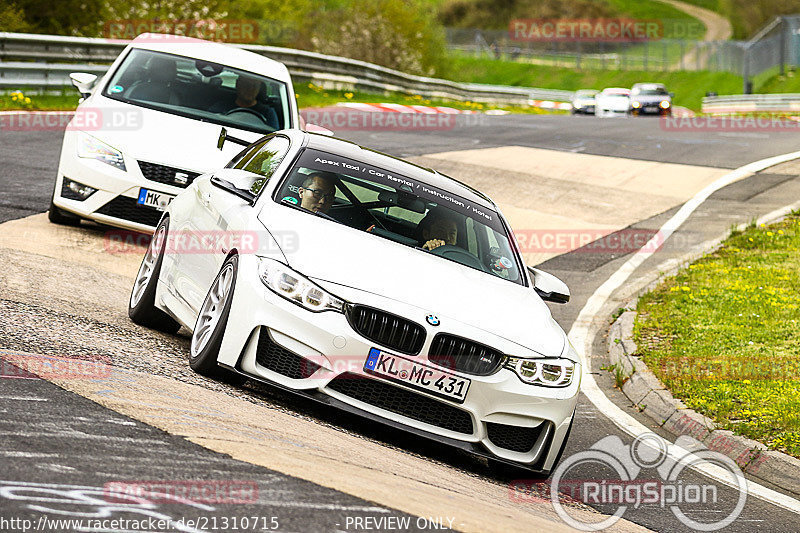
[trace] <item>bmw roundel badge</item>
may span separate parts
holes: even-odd
[[[430,314],[431,315],[427,315],[426,319],[429,324],[433,326],[438,326],[440,323],[440,321],[436,315]]]

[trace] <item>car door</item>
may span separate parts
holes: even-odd
[[[196,198],[186,225],[187,236],[192,245],[181,255],[181,270],[188,279],[177,287],[181,297],[197,313],[209,288],[231,249],[235,247],[244,253],[253,253],[251,249],[241,250],[241,243],[249,241],[244,237],[254,235],[258,238],[258,227],[253,225],[256,218],[253,205],[258,194],[272,176],[276,169],[287,153],[290,145],[289,139],[279,134],[263,140],[254,146],[230,168],[215,172],[211,177],[197,181],[195,192]]]

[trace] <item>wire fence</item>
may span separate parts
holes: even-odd
[[[711,41],[669,38],[627,42],[604,41],[592,42],[553,40],[526,41],[513,39],[508,30],[447,29],[447,41],[449,49],[476,56],[582,70],[694,71],[730,72],[748,79],[772,68],[800,65],[800,14],[775,18],[749,41]]]

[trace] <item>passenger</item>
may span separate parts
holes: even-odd
[[[440,246],[447,245],[457,246],[458,226],[452,212],[445,208],[437,206],[429,211],[426,215],[420,222],[417,229],[419,238],[422,248],[432,250]]]
[[[335,185],[337,180],[336,174],[322,171],[317,171],[308,175],[299,189],[300,205],[303,208],[313,212],[320,212],[327,214],[333,202],[336,191]]]

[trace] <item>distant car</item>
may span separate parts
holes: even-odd
[[[291,78],[285,65],[255,53],[231,46],[202,40],[143,33],[128,45],[103,77],[82,73],[71,73],[72,81],[84,98],[65,132],[49,215],[52,223],[74,225],[85,219],[140,232],[153,232],[166,206],[198,176],[209,170],[222,167],[236,152],[233,146],[222,152],[212,149],[223,125],[233,136],[251,142],[273,131],[299,127],[297,104]],[[242,93],[255,100],[255,105],[242,106],[239,97]]]
[[[567,303],[570,289],[554,276],[526,266],[507,223],[493,202],[482,193],[434,171],[337,139],[293,129],[268,135],[239,154],[226,168],[199,177],[168,206],[142,263],[132,291],[129,314],[136,323],[175,333],[182,325],[193,331],[188,364],[197,372],[234,381],[251,378],[489,459],[493,466],[520,466],[546,476],[558,462],[573,422],[582,373],[580,358],[544,301]],[[425,242],[437,232],[448,240]]]
[[[651,114],[662,115],[671,115],[672,111],[672,94],[668,92],[664,85],[659,83],[636,83],[631,90],[631,113],[635,115]]]
[[[612,116],[628,116],[630,109],[630,90],[625,88],[607,88],[595,97],[595,113],[597,117]]]
[[[599,91],[595,90],[577,90],[574,95],[571,102],[572,107],[571,114],[595,114],[595,98]]]

